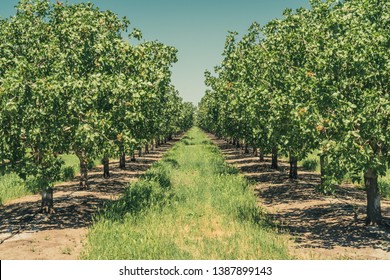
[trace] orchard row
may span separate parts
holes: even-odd
[[[199,122],[202,127],[236,143],[259,148],[262,153],[272,153],[272,167],[277,168],[277,154],[290,155],[290,178],[297,178],[297,161],[303,159],[311,152],[319,150],[321,168],[322,188],[328,190],[338,184],[347,172],[358,179],[363,173],[367,195],[367,224],[381,224],[380,196],[377,179],[387,171],[390,158],[390,78],[389,74],[390,66],[390,2],[386,0],[361,0],[329,1],[311,0],[311,9],[285,10],[283,19],[276,19],[261,27],[255,23],[250,27],[248,34],[239,39],[232,31],[227,37],[221,65],[214,68],[216,75],[206,72],[206,84],[209,88],[199,105]]]
[[[45,0],[23,0],[18,3],[16,15],[7,19],[0,19],[0,164],[17,173],[23,178],[33,176],[40,188],[45,189],[52,185],[58,178],[62,162],[58,155],[64,153],[75,153],[80,160],[81,186],[87,187],[88,163],[101,156],[107,168],[109,157],[120,156],[123,168],[125,154],[134,154],[135,150],[155,145],[192,126],[194,107],[189,103],[184,103],[171,83],[171,74],[170,67],[177,61],[175,48],[156,42],[128,43],[132,40],[141,40],[141,32],[135,29],[129,35],[129,39],[124,39],[130,22],[125,18],[120,19],[110,11],[102,11],[90,4],[51,4]],[[109,176],[109,171],[105,167],[105,176]]]

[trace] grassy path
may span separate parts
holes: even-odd
[[[197,128],[192,128],[186,136],[169,151],[161,161],[156,164],[145,174],[144,178],[128,188],[121,199],[109,205],[105,212],[98,217],[89,232],[86,248],[82,256],[86,259],[288,259],[286,239],[277,233],[267,224],[261,211],[256,205],[255,197],[246,180],[237,170],[227,165],[217,147]]]

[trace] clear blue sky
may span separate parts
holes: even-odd
[[[289,8],[309,7],[309,0],[171,0],[92,0],[88,1],[78,0],[69,0],[68,3],[92,2],[102,10],[110,10],[122,17],[126,16],[131,22],[130,30],[135,27],[141,30],[143,34],[143,40],[157,40],[165,44],[175,46],[178,50],[178,61],[172,69],[173,74],[172,81],[185,101],[190,101],[197,105],[203,95],[206,88],[204,84],[204,73],[206,69],[211,70],[221,62],[221,56],[226,36],[228,31],[236,31],[243,34],[255,20],[262,25],[275,18],[280,18],[284,9]],[[15,6],[19,0],[0,0],[0,17],[6,18],[15,14]]]

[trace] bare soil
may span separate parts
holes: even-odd
[[[79,186],[79,177],[76,176],[73,181],[56,184],[54,191],[54,202],[55,214],[42,214],[40,207],[40,195],[32,195],[11,201],[0,207],[0,259],[5,260],[74,260],[79,259],[89,227],[92,223],[94,215],[103,207],[104,203],[118,198],[126,187],[141,176],[154,162],[158,161],[167,150],[179,139],[175,139],[136,159],[136,162],[131,162],[129,157],[126,161],[126,170],[119,169],[119,161],[110,161],[110,170],[111,178],[103,179],[103,166],[98,166],[89,172],[89,189],[81,190]]]
[[[390,226],[376,227],[365,227],[366,194],[364,190],[352,185],[344,184],[339,187],[334,195],[328,196],[319,193],[316,189],[320,181],[320,175],[315,172],[309,172],[299,168],[298,179],[288,179],[289,166],[288,162],[279,161],[279,170],[271,170],[271,157],[265,157],[265,162],[260,162],[258,157],[248,154],[209,134],[214,143],[219,146],[227,162],[237,167],[241,172],[254,186],[254,191],[260,206],[265,208],[270,218],[277,224],[281,231],[287,233],[291,239],[290,246],[290,253],[298,259],[381,259],[390,260]],[[390,201],[382,199],[381,204],[382,213],[385,223],[390,224]]]
[[[235,165],[254,185],[254,190],[260,206],[266,209],[267,213],[280,229],[290,237],[290,250],[292,255],[299,259],[390,259],[390,231],[388,227],[368,227],[364,225],[366,200],[364,191],[353,186],[345,184],[339,187],[335,195],[327,196],[318,193],[315,188],[319,183],[319,174],[299,169],[299,180],[288,179],[288,163],[281,161],[279,170],[270,170],[270,157],[265,157],[266,161],[262,162],[251,154],[246,154],[223,141],[209,135],[215,144],[219,146],[228,163]],[[104,203],[118,198],[128,183],[136,180],[174,144],[175,140],[134,161],[126,161],[126,170],[120,170],[118,160],[110,163],[111,178],[105,180],[102,175],[102,166],[93,169],[89,174],[90,188],[86,190],[79,190],[78,177],[69,182],[58,184],[55,189],[54,202],[56,213],[47,215],[40,212],[40,195],[33,195],[14,200],[0,207],[0,259],[55,260],[78,259],[82,251],[86,236],[94,215],[103,207]],[[390,224],[390,200],[382,200],[382,213],[385,221]]]

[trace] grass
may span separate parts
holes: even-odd
[[[388,170],[385,176],[379,178],[378,183],[379,188],[380,190],[381,196],[385,198],[390,199],[390,170]]]
[[[316,150],[307,155],[307,157],[301,161],[298,162],[299,165],[303,165],[302,166],[305,170],[310,171],[320,172],[320,166],[318,152],[320,151]]]
[[[87,244],[81,258],[88,259],[287,259],[291,258],[287,252],[287,240],[268,223],[262,210],[256,206],[256,201],[251,187],[243,176],[234,168],[226,164],[218,148],[209,141],[199,129],[193,127],[186,136],[169,151],[160,162],[152,166],[141,180],[129,186],[122,198],[108,205],[96,218],[89,232]]]
[[[35,193],[38,191],[33,189],[32,189],[25,180],[21,179],[16,173],[11,172],[4,175],[0,175],[0,205],[14,199]],[[61,170],[61,177],[60,181],[66,181],[70,180],[74,178],[75,174],[79,173],[79,161],[76,155],[70,154],[63,154],[65,155],[60,155],[61,159],[65,162]],[[99,159],[92,162],[90,168],[101,164]]]
[[[14,173],[9,173],[11,174],[6,174],[2,176],[0,176],[0,205],[1,205],[6,202],[15,198],[22,197],[28,195],[32,193],[26,186],[25,181],[21,179],[18,175]]]
[[[64,154],[59,157],[64,161],[64,165],[62,168],[61,180],[65,181],[70,180],[74,178],[75,174],[79,173],[80,168],[79,167],[79,160],[77,156],[72,154]]]

